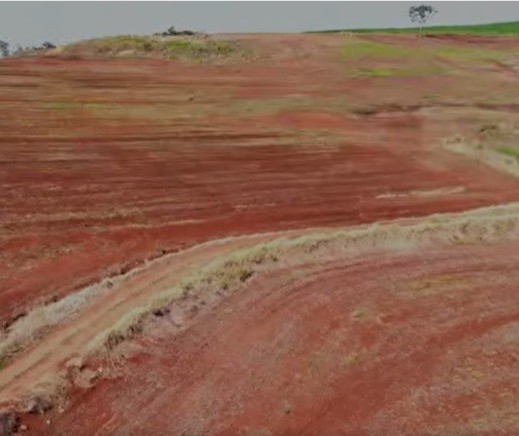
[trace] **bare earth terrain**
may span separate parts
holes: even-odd
[[[518,109],[519,41],[508,37],[439,37],[419,39],[408,35],[337,35],[220,35],[218,41],[232,38],[243,50],[226,58],[169,60],[133,54],[104,56],[83,45],[37,57],[0,60],[0,100],[5,109],[0,120],[0,323],[0,435],[24,430],[27,434],[239,434],[262,435],[293,434],[519,434],[519,304],[516,291],[519,239]]]

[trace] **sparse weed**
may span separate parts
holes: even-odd
[[[485,134],[492,133],[498,131],[499,126],[498,125],[494,123],[489,123],[491,124],[486,124],[482,126],[479,130],[480,135],[481,134]]]
[[[342,367],[345,368],[351,367],[359,363],[359,362],[363,356],[363,353],[360,351],[353,351],[345,356],[342,361]]]
[[[244,283],[248,279],[253,275],[253,271],[249,269],[245,269],[245,268],[240,270],[238,275],[240,282]]]
[[[404,47],[359,39],[349,41],[343,46],[343,58],[347,61],[355,61],[357,60],[374,58],[379,59],[394,59],[405,58],[409,56],[410,51]]]
[[[515,158],[519,163],[519,148],[509,147],[500,147],[496,149],[498,150],[497,151],[502,154],[508,156]]]
[[[442,74],[448,70],[440,65],[428,64],[408,64],[410,65],[398,66],[393,66],[360,67],[352,71],[353,75],[359,77],[383,78],[396,77],[419,77]]]

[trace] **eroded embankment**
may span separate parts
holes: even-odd
[[[258,276],[241,292],[224,301],[215,311],[202,313],[189,324],[175,314],[163,316],[141,339],[132,342],[135,355],[118,371],[116,379],[100,381],[92,390],[76,389],[64,414],[50,414],[46,434],[74,432],[85,434],[169,432],[180,434],[441,434],[516,434],[519,429],[517,414],[519,357],[517,347],[518,311],[516,297],[518,243],[498,243],[363,254],[352,259],[309,263],[300,268],[282,268]]]
[[[308,264],[303,269],[285,268],[260,276],[245,289],[180,333],[170,317],[158,322],[154,330],[137,342],[141,348],[119,374],[120,380],[103,380],[94,390],[75,392],[67,413],[54,417],[49,433],[70,430],[85,434],[169,431],[180,434],[364,434],[515,434],[519,428],[516,415],[518,374],[517,329],[519,321],[515,285],[519,277],[515,269],[518,259],[517,242],[487,245],[473,245],[362,255],[353,262],[339,260]]]
[[[429,249],[443,251],[448,262],[448,251],[454,247],[480,247],[483,251],[487,244],[512,240],[517,236],[519,228],[519,204],[480,209],[462,214],[437,215],[426,218],[383,223],[340,230],[306,231],[282,237],[278,234],[269,234],[223,240],[208,244],[159,260],[115,284],[106,292],[101,293],[76,316],[53,330],[18,356],[0,372],[1,402],[17,405],[20,411],[27,407],[28,398],[36,396],[50,398],[60,402],[64,398],[59,389],[68,390],[71,386],[70,371],[85,369],[84,362],[77,358],[85,358],[104,348],[110,356],[116,346],[127,337],[146,332],[150,321],[150,315],[159,311],[162,315],[174,312],[175,302],[186,302],[200,309],[203,300],[211,301],[211,295],[228,296],[241,289],[257,272],[288,268],[297,273],[299,267],[304,276],[305,266],[314,263],[340,262],[345,268],[363,256],[378,256],[382,253],[406,253],[411,258],[415,252],[427,253]],[[293,309],[307,313],[311,309],[303,305]],[[255,292],[252,281],[249,290]],[[378,271],[375,263],[372,271]],[[276,311],[274,304],[269,310]]]

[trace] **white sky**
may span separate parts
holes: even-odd
[[[0,39],[24,45],[38,44],[46,40],[61,43],[101,36],[121,34],[147,34],[164,30],[172,24],[178,29],[188,29],[210,32],[297,32],[307,30],[368,27],[401,27],[410,25],[407,13],[409,6],[422,2],[356,2],[352,1],[334,2],[183,2],[176,1],[164,2],[141,1],[137,2],[0,2]],[[439,9],[439,14],[433,19],[432,24],[465,24],[519,20],[519,2],[434,2],[427,2]]]

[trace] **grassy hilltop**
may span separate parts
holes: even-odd
[[[510,21],[512,22],[491,23],[487,24],[473,25],[436,26],[426,27],[425,30],[427,34],[449,34],[494,36],[508,36],[519,35],[519,21]],[[306,32],[309,33],[337,33],[342,32],[365,33],[407,34],[416,33],[420,30],[415,27],[411,28],[383,28],[361,29],[337,29],[318,31]]]

